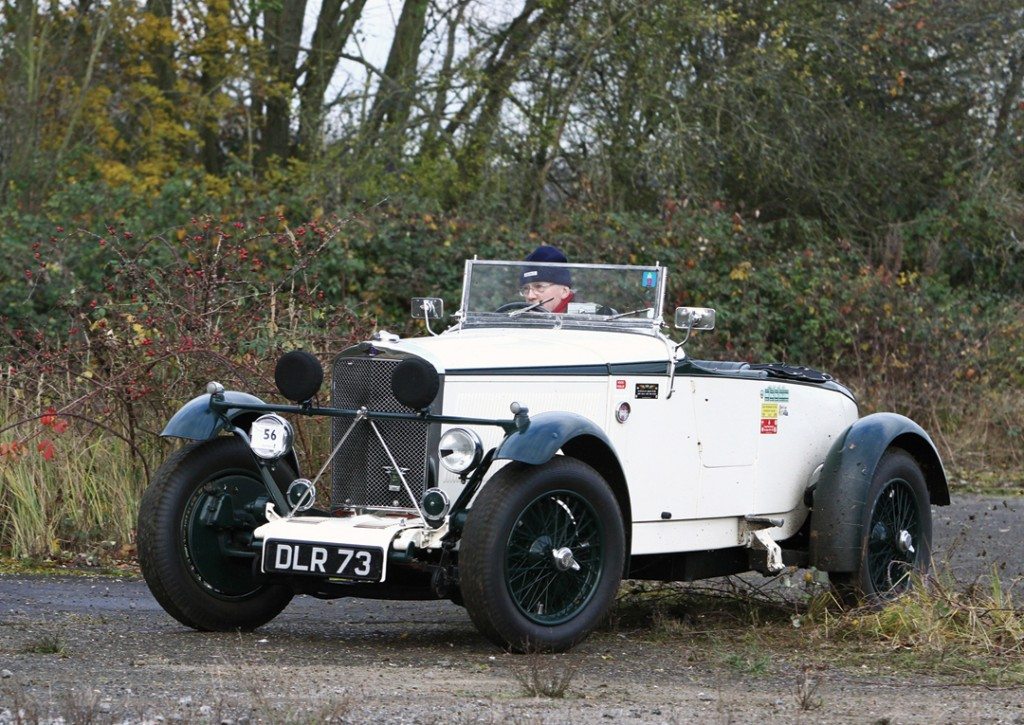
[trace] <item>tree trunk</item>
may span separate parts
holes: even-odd
[[[325,93],[336,70],[342,53],[367,0],[352,0],[342,12],[342,0],[325,0],[322,5],[313,37],[309,55],[300,71],[300,75],[304,75],[304,80],[299,91],[299,152],[305,158],[313,158],[322,147]]]
[[[296,63],[300,47],[302,26],[305,13],[306,0],[282,0],[278,9],[269,8],[264,12],[265,26],[264,42],[266,46],[269,70],[268,87],[266,93],[266,110],[260,154],[261,161],[265,162],[272,157],[286,159],[292,156],[291,131],[291,103],[298,74]]]
[[[197,47],[200,63],[200,82],[202,117],[200,132],[200,153],[204,168],[210,174],[218,175],[223,171],[224,155],[220,147],[220,119],[216,102],[218,91],[227,74],[228,34],[231,25],[230,10],[230,0],[208,0],[206,8],[204,36]]]
[[[173,43],[158,40],[153,43],[147,55],[155,76],[155,84],[165,98],[171,99],[176,78],[174,67],[174,56],[175,48]],[[146,0],[145,12],[153,16],[160,25],[161,30],[165,29],[171,29],[171,21],[174,11],[173,0]]]
[[[504,101],[524,59],[542,32],[550,25],[565,17],[570,7],[570,0],[552,0],[543,3],[538,0],[527,0],[522,11],[498,40],[490,60],[483,71],[481,84],[460,110],[448,127],[448,133],[453,135],[464,124],[470,129],[457,155],[457,163],[464,181],[470,184],[481,172],[485,158],[484,147],[491,139],[498,122]],[[479,107],[475,122],[469,127],[469,119]],[[535,18],[530,18],[539,10]]]
[[[0,200],[4,200],[11,189],[10,183],[28,179],[39,144],[39,114],[41,44],[36,41],[39,20],[35,0],[17,0],[14,8],[13,39],[14,53],[4,58],[0,70],[3,76],[3,91],[0,95],[0,184]],[[29,183],[24,185],[23,203],[28,207],[34,206],[31,200],[35,184]]]
[[[453,9],[454,16],[449,23],[445,46],[445,51],[441,67],[438,73],[436,87],[434,91],[434,102],[423,137],[421,156],[430,157],[437,153],[440,145],[442,124],[452,84],[454,59],[457,45],[457,35],[470,0],[459,0]]]
[[[1024,86],[1024,51],[1020,51],[1015,57],[1009,59],[1008,64],[1006,83],[1001,96],[996,116],[993,138],[993,146],[997,148],[1010,141],[1007,132],[1010,126],[1011,113],[1021,102],[1022,86]]]
[[[423,40],[428,0],[406,0],[399,19],[387,61],[367,123],[367,136],[370,140],[370,144],[382,147],[389,161],[396,161],[401,157],[405,129],[414,95],[418,59]]]

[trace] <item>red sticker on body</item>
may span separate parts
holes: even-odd
[[[616,389],[621,390],[626,389],[626,381],[624,380],[617,380],[616,383]]]
[[[761,428],[760,430],[761,434],[777,434],[777,419],[761,419]]]

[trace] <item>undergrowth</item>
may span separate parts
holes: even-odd
[[[55,422],[11,450],[11,443],[6,444],[8,453],[0,459],[0,540],[12,557],[58,557],[65,552],[82,553],[89,564],[113,554],[130,554],[127,549],[134,538],[135,516],[145,483],[145,469],[138,465],[128,445],[118,438],[59,424],[64,418],[50,416]],[[0,420],[10,420],[11,406],[0,399]]]
[[[842,608],[818,576],[794,577],[795,587],[783,586],[783,576],[772,580],[729,578],[701,584],[626,582],[607,626],[619,633],[658,644],[683,643],[692,661],[710,661],[740,676],[776,676],[789,669],[804,668],[797,697],[809,708],[817,700],[808,668],[833,668],[839,651],[845,664],[865,664],[871,671],[897,663],[904,670],[946,675],[966,683],[1024,685],[1024,608],[1012,597],[1017,581],[1004,582],[995,568],[990,575],[970,584],[957,583],[947,574],[931,575],[906,595],[881,607]]]
[[[861,609],[846,613],[831,622],[832,635],[842,641],[871,642],[898,654],[903,662],[913,659],[927,665],[929,669],[948,672],[969,680],[993,681],[1010,684],[1024,684],[1024,608],[1014,601],[1012,593],[1013,585],[1006,586],[994,567],[990,576],[964,587],[959,587],[946,576],[930,577],[913,591],[880,609]]]
[[[571,213],[531,232],[491,220],[408,212],[398,208],[363,210],[345,218],[325,216],[297,224],[278,214],[247,219],[205,217],[146,238],[118,223],[100,231],[55,229],[8,262],[23,275],[0,289],[0,330],[8,333],[0,352],[0,553],[16,557],[54,557],[70,551],[91,557],[108,550],[130,552],[134,539],[133,523],[141,490],[173,446],[158,436],[170,416],[213,380],[269,400],[280,400],[271,376],[278,354],[302,346],[327,365],[336,353],[380,327],[410,335],[424,332],[407,318],[410,296],[440,295],[454,310],[465,257],[518,258],[540,241],[562,245],[573,259],[597,262],[661,262],[671,269],[666,305],[706,305],[718,308],[719,328],[689,340],[686,354],[707,359],[779,360],[823,368],[852,387],[863,414],[885,409],[908,415],[930,432],[948,468],[953,494],[966,489],[1024,491],[1024,396],[1020,395],[1024,354],[1024,310],[1020,302],[951,287],[942,280],[870,264],[854,250],[832,244],[819,229],[755,224],[713,206],[664,217]],[[324,421],[296,420],[297,448],[304,471],[320,469],[330,438]]]

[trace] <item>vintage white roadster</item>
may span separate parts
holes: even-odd
[[[461,305],[448,330],[434,334],[444,314],[439,298],[414,299],[413,310],[432,334],[404,340],[383,331],[333,358],[329,405],[318,397],[324,372],[314,356],[295,350],[279,360],[274,378],[289,404],[272,404],[214,383],[174,414],[162,434],[191,440],[160,467],[143,497],[138,522],[138,553],[144,577],[157,601],[182,624],[201,630],[253,629],[276,617],[296,593],[318,597],[449,598],[465,606],[478,629],[494,643],[515,651],[568,649],[588,634],[606,615],[623,579],[688,580],[747,571],[776,572],[791,564],[826,571],[843,595],[874,600],[896,596],[930,565],[931,506],[950,503],[945,473],[933,443],[919,425],[900,415],[880,412],[860,419],[853,394],[826,374],[790,365],[690,360],[683,349],[690,330],[714,328],[714,310],[679,307],[673,316],[684,342],[667,338],[662,319],[667,270],[661,266],[561,265],[574,292],[564,312],[555,313],[518,295],[525,279],[545,263],[470,260],[466,263]],[[299,472],[289,416],[332,417],[331,454],[315,472]]]

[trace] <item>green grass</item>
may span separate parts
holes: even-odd
[[[737,674],[758,676],[765,675],[771,672],[772,659],[770,655],[763,652],[739,651],[725,655],[724,660],[727,667]]]
[[[68,654],[67,644],[62,634],[58,632],[43,635],[43,636],[27,644],[22,650],[24,653],[57,655],[65,658]]]

